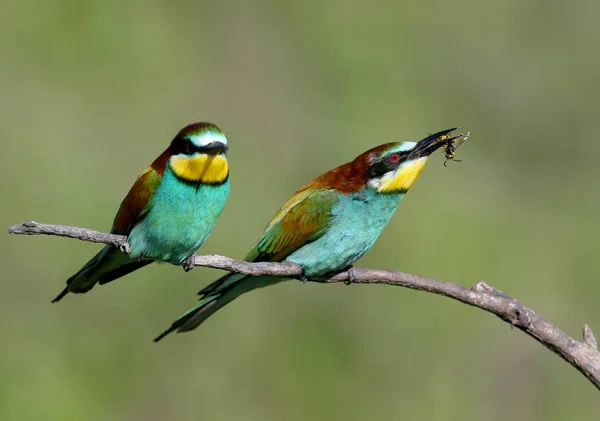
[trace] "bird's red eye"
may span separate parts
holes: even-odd
[[[393,162],[398,162],[400,158],[399,154],[395,153],[394,153],[389,156],[389,160]]]

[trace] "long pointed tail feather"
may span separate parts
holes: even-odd
[[[185,313],[173,322],[171,326],[154,339],[154,343],[159,341],[169,334],[174,331],[182,332],[190,330],[196,327],[189,327],[212,307],[211,304],[215,304],[220,296],[210,296],[203,299],[194,307]],[[204,317],[205,320],[210,314],[214,313],[215,309]],[[196,326],[202,322],[200,320]]]
[[[80,289],[84,292],[90,289],[96,283],[94,282],[88,287],[91,278],[95,270],[104,259],[110,252],[113,246],[107,245],[98,253],[87,262],[79,271],[65,281],[67,285],[65,288],[51,303],[56,303],[66,296],[69,292]]]
[[[241,274],[233,273],[229,273],[225,275],[214,281],[199,291],[198,295],[202,296],[206,296],[216,291],[220,290],[234,282],[244,279],[246,276]]]
[[[140,261],[134,261],[123,265],[117,268],[102,274],[99,278],[98,283],[100,285],[104,285],[128,274],[153,262],[152,260],[144,260]]]
[[[171,332],[176,331],[179,333],[190,331],[195,329],[209,317],[221,308],[244,293],[280,282],[281,278],[271,276],[253,277],[237,274],[231,274],[225,279],[221,278],[213,283],[217,286],[210,288],[213,284],[204,289],[212,292],[203,297],[198,304],[174,321],[170,327],[153,340],[158,342]]]
[[[96,283],[104,284],[127,274],[152,262],[153,261],[140,261],[132,259],[126,254],[122,252],[113,246],[107,245],[89,261],[75,274],[66,281],[67,285],[65,289],[51,302],[53,303],[58,302],[70,292],[79,293],[84,293],[93,288]]]
[[[69,292],[69,286],[67,285],[63,290],[62,292],[58,294],[59,295],[50,302],[54,303],[59,301],[66,296]]]

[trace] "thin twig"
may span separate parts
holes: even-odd
[[[351,282],[358,284],[381,284],[399,286],[444,296],[451,298],[494,314],[506,322],[523,331],[579,370],[596,388],[600,389],[600,354],[595,336],[587,324],[583,327],[583,341],[577,341],[543,318],[538,314],[515,299],[481,281],[469,289],[456,284],[395,271],[379,269],[354,269],[350,275],[347,270],[324,278],[307,280],[312,282],[327,283]],[[300,266],[290,262],[276,263],[259,262],[255,263],[234,260],[220,255],[195,256],[194,265],[215,268],[250,275],[272,275],[290,278],[299,278],[303,275]],[[41,234],[62,236],[81,240],[114,245],[125,251],[130,250],[126,237],[82,228],[37,223],[32,220],[25,223],[7,228],[10,234],[34,235]]]

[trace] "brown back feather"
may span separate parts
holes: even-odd
[[[344,164],[327,172],[316,178],[299,190],[298,192],[313,188],[332,188],[346,194],[357,191],[367,184],[368,180],[368,176],[367,171],[370,165],[386,150],[399,143],[395,142],[389,142],[375,147],[361,154],[352,161]]]

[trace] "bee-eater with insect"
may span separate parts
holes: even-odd
[[[431,135],[418,142],[398,142],[382,144],[363,153],[353,160],[321,175],[296,192],[282,207],[267,226],[262,236],[246,256],[245,260],[255,262],[276,262],[289,261],[300,265],[306,278],[323,276],[329,273],[351,268],[352,264],[370,249],[394,213],[400,201],[418,177],[430,154],[458,138],[447,135],[456,129],[449,129]],[[200,302],[174,322],[172,326],[154,340],[158,341],[173,331],[184,332],[193,330],[217,310],[244,293],[280,282],[283,278],[272,276],[249,276],[230,272],[199,292]]]
[[[226,156],[228,148],[227,139],[218,127],[210,123],[201,122],[187,125],[175,136],[170,145],[154,162],[141,173],[121,204],[112,226],[111,233],[128,236],[129,252],[108,244],[74,275],[67,280],[67,286],[52,302],[60,301],[68,292],[84,293],[92,289],[96,283],[105,284],[151,263],[155,259],[183,266],[188,270],[193,266],[192,257],[210,234],[227,201],[230,189],[228,162]]]

